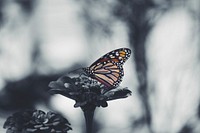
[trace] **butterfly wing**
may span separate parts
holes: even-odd
[[[118,86],[121,81],[122,78],[124,74],[122,66],[118,65],[114,62],[110,62],[109,59],[105,64],[101,64],[101,63],[95,67],[92,71],[93,71],[93,78],[97,80],[101,83],[105,85],[105,86],[109,88],[116,87]]]
[[[117,49],[110,52],[104,55],[93,63],[90,67],[90,69],[93,65],[94,66],[99,63],[108,61],[109,60],[115,62],[117,64],[123,65],[128,58],[130,57],[131,51],[129,48],[119,48],[121,49]]]
[[[125,61],[130,57],[131,51],[130,49],[126,48],[121,48],[112,51],[106,54],[93,63],[86,71],[89,75],[90,77],[95,79],[97,80],[104,85],[109,88],[116,87],[119,85],[122,80],[122,78],[124,75],[123,67],[122,67]]]

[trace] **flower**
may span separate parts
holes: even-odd
[[[54,133],[58,132],[67,133],[68,130],[72,130],[73,129],[69,126],[70,124],[67,119],[66,119],[60,115],[50,111],[47,113],[44,112],[40,110],[27,110],[25,111],[17,112],[12,115],[13,116],[8,117],[8,118],[4,124],[3,128],[7,128],[7,133],[50,133],[48,132]]]
[[[97,106],[98,107],[106,107],[108,106],[107,101],[121,98],[125,98],[131,95],[131,91],[126,88],[111,88],[113,89],[107,88],[96,80],[89,77],[83,70],[84,69],[79,69],[77,70],[72,72],[59,78],[57,81],[54,81],[50,82],[49,87],[52,88],[48,91],[53,94],[60,94],[71,99],[75,100],[76,103],[75,103],[74,107],[81,107],[84,113],[87,133],[92,133],[92,127],[94,112]]]
[[[79,70],[78,72],[73,73],[73,72],[68,74],[61,77],[56,81],[54,81],[50,82],[49,87],[51,88],[49,92],[53,94],[60,94],[76,101],[74,107],[81,107],[83,110],[87,108],[88,110],[89,108],[93,109],[96,107],[106,107],[108,106],[107,101],[113,100],[121,98],[125,98],[131,95],[131,91],[126,88],[128,87],[122,88],[118,87],[118,88],[109,89],[107,88],[96,80],[91,78],[84,74],[84,72]]]

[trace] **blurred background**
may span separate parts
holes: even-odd
[[[127,133],[200,133],[200,25],[200,0],[100,0],[102,1],[93,0],[0,0],[0,132],[4,133],[3,124],[8,116],[17,111],[28,108],[44,110],[45,111],[53,110],[58,112],[65,116],[71,123],[73,130],[69,133],[85,133],[85,126],[83,114],[80,108],[73,108],[74,101],[59,95],[50,96],[47,92],[49,82],[70,71],[79,68],[88,66],[101,56],[112,50],[123,47],[127,47],[132,50],[132,54],[130,58],[124,65],[125,74],[121,86],[128,87],[132,92],[132,96],[127,98],[110,102],[108,108],[97,108],[95,116],[94,133],[112,133],[116,132]]]

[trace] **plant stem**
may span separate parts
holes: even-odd
[[[94,115],[95,108],[91,110],[91,109],[86,110],[88,109],[84,110],[82,111],[84,111],[84,115],[86,124],[86,129],[87,133],[92,133],[93,117]]]

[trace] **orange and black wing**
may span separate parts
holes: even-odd
[[[95,66],[99,63],[106,63],[107,61],[111,61],[117,63],[115,64],[123,65],[128,58],[129,58],[131,54],[131,50],[128,48],[119,48],[121,49],[117,49],[110,52],[106,54],[94,62],[90,67],[91,68]]]
[[[131,51],[130,49],[126,48],[122,48],[111,51],[100,58],[91,65],[88,70],[91,76],[91,78],[93,78],[97,80],[101,83],[105,85],[105,86],[109,88],[116,87],[120,84],[124,75],[123,66],[124,62],[130,57]]]
[[[92,71],[93,71],[93,78],[97,80],[101,83],[105,85],[105,86],[109,88],[116,87],[118,86],[121,81],[123,76],[124,76],[124,74],[122,66],[115,64],[117,63],[112,62],[108,62],[105,64],[100,64],[95,67]]]

